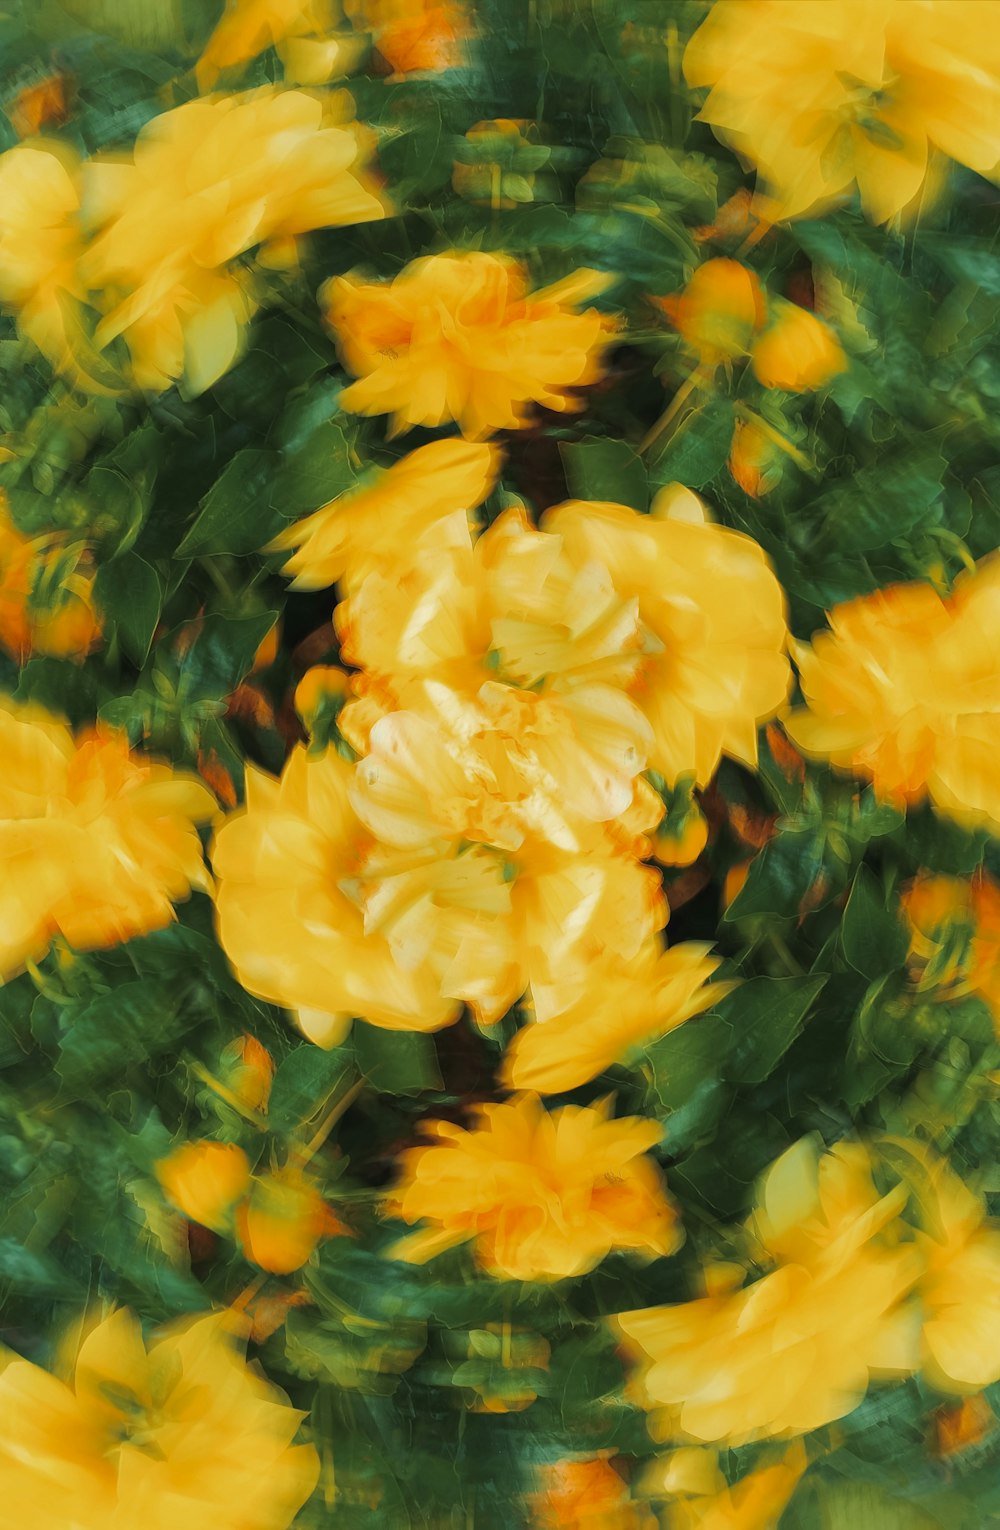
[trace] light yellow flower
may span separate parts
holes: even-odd
[[[109,310],[95,335],[101,345],[123,334],[130,348],[136,384],[149,391],[160,391],[182,377],[189,392],[203,391],[233,363],[256,302],[245,272],[232,266],[244,253],[267,242],[281,243],[312,230],[382,218],[385,209],[365,180],[368,143],[354,122],[345,119],[346,99],[268,88],[189,102],[153,119],[140,133],[130,160],[93,160],[86,165],[84,211],[96,233],[80,264],[87,285],[100,291]]]
[[[936,808],[966,824],[1000,825],[1000,778],[994,766],[1000,743],[1000,636],[997,597],[1000,586],[1000,559],[992,555],[959,577],[948,599],[924,582],[894,585],[835,607],[828,615],[830,630],[815,634],[811,645],[792,644],[806,706],[792,712],[785,725],[792,740],[807,756],[823,759],[872,782],[879,798],[905,805],[929,798]]]
[[[984,1199],[970,1190],[944,1160],[934,1157],[921,1143],[907,1143],[907,1148],[922,1165],[925,1172],[914,1180],[921,1227],[917,1242],[926,1264],[918,1289],[922,1305],[923,1327],[922,1374],[932,1386],[946,1393],[976,1393],[1000,1379],[1000,1224],[987,1216]]]
[[[762,1260],[775,1267],[749,1285],[681,1304],[622,1314],[616,1321],[633,1357],[643,1363],[634,1383],[638,1400],[661,1415],[651,1423],[658,1436],[736,1443],[763,1437],[788,1437],[814,1430],[850,1412],[864,1397],[870,1378],[910,1374],[920,1366],[919,1310],[907,1301],[923,1264],[915,1246],[898,1241],[893,1228],[907,1195],[901,1185],[881,1198],[873,1185],[869,1156],[858,1144],[842,1143],[820,1157],[807,1139],[779,1158],[765,1176],[750,1227]]]
[[[753,766],[757,759],[757,727],[781,708],[789,688],[784,600],[780,586],[761,548],[746,535],[690,517],[692,505],[700,513],[697,496],[667,492],[649,516],[617,504],[571,501],[545,512],[542,527],[561,536],[568,555],[580,565],[596,564],[607,571],[617,596],[636,601],[642,628],[642,658],[629,691],[645,712],[655,738],[647,762],[672,785],[686,775],[700,786],[708,783],[723,753]]]
[[[40,709],[0,699],[0,973],[5,979],[43,956],[57,934],[79,950],[110,946],[167,925],[173,916],[172,903],[185,899],[192,888],[208,889],[196,823],[212,818],[217,807],[209,791],[195,778],[130,751],[125,736],[100,729],[74,737],[68,725]]]
[[[753,346],[752,361],[754,373],[764,386],[794,393],[817,390],[847,368],[847,360],[839,341],[830,327],[814,315],[796,304],[779,302],[772,309],[771,323]]]
[[[796,1442],[782,1457],[752,1471],[730,1486],[719,1469],[716,1451],[690,1446],[653,1461],[640,1475],[638,1488],[652,1499],[667,1499],[661,1523],[663,1530],[775,1530],[808,1464],[802,1442]]]
[[[0,645],[23,664],[33,653],[82,660],[101,640],[102,618],[96,607],[93,591],[95,573],[89,565],[89,551],[85,544],[57,531],[28,537],[20,532],[10,516],[6,495],[0,489]]]
[[[756,165],[764,191],[763,206],[774,219],[819,212],[857,187],[865,213],[879,224],[891,219],[919,197],[934,149],[994,180],[1000,160],[1000,34],[994,5],[972,0],[829,0],[718,0],[686,48],[684,70],[690,85],[712,87],[700,115],[725,143]]]
[[[365,43],[349,32],[334,31],[341,16],[338,0],[227,0],[226,10],[211,35],[195,69],[200,91],[211,90],[221,72],[249,62],[273,45],[283,63],[286,82],[313,86],[350,72],[359,60]]]
[[[189,1530],[286,1530],[316,1484],[320,1463],[312,1446],[291,1444],[303,1416],[279,1390],[246,1365],[226,1314],[211,1315],[166,1330],[146,1345],[137,1318],[121,1308],[89,1331],[79,1348],[74,1373],[65,1381],[18,1357],[0,1358],[0,1411],[5,1421],[0,1447],[4,1523],[26,1530],[136,1530],[175,1530],[181,1523]]]
[[[0,303],[17,313],[19,328],[59,371],[73,368],[73,343],[66,324],[85,296],[77,267],[81,249],[79,160],[68,144],[40,139],[16,146],[0,156]]]
[[[903,890],[899,905],[911,929],[909,958],[920,988],[934,988],[944,996],[959,997],[969,993],[981,997],[990,1009],[1000,1031],[1000,886],[982,870],[969,879],[923,873]]]
[[[239,1146],[212,1141],[197,1141],[182,1144],[154,1166],[156,1175],[168,1200],[190,1220],[219,1233],[229,1226],[236,1203],[245,1195],[250,1183],[250,1167],[246,1155]]]
[[[535,1095],[525,1095],[507,1104],[482,1106],[471,1131],[441,1120],[424,1126],[437,1142],[404,1154],[401,1179],[387,1205],[388,1212],[410,1223],[424,1220],[432,1225],[393,1246],[393,1256],[420,1262],[447,1248],[474,1239],[477,1263],[500,1279],[544,1281],[584,1274],[615,1249],[628,1249],[649,1258],[672,1253],[683,1241],[675,1210],[666,1195],[660,1171],[646,1153],[661,1137],[658,1124],[636,1118],[611,1119],[609,1102],[593,1107],[567,1106],[547,1113]]]
[[[369,572],[380,572],[392,583],[401,577],[422,545],[430,543],[435,549],[451,542],[468,543],[467,513],[477,508],[492,490],[499,468],[499,454],[492,448],[459,440],[442,440],[417,448],[388,469],[376,469],[368,482],[340,496],[302,520],[292,523],[268,545],[267,551],[293,551],[282,569],[296,589],[321,589],[339,580],[349,590],[358,586]]]
[[[242,984],[255,994],[292,1011],[305,1035],[320,1045],[330,1047],[341,1041],[354,1017],[391,1029],[433,1031],[457,1018],[459,1003],[444,995],[422,951],[404,968],[381,933],[366,929],[366,920],[353,895],[372,847],[371,836],[357,818],[349,800],[354,768],[332,751],[312,759],[301,746],[292,753],[279,781],[252,767],[248,769],[246,804],[219,829],[210,854],[218,881],[216,907],[220,941]]]
[[[581,968],[576,985],[567,984],[561,998],[571,997],[570,1004],[523,1027],[507,1048],[500,1076],[505,1087],[555,1093],[578,1087],[617,1062],[629,1061],[630,1056],[717,1002],[733,985],[706,986],[720,961],[709,956],[709,944],[689,941],[663,951],[659,942],[649,940],[629,962],[607,959]]]
[[[500,430],[514,430],[528,423],[534,403],[563,413],[581,407],[575,391],[595,382],[601,374],[601,358],[614,330],[611,319],[592,308],[579,313],[576,307],[611,286],[613,278],[595,271],[581,271],[554,286],[530,293],[524,268],[514,258],[477,251],[454,251],[413,260],[392,282],[366,282],[350,275],[331,279],[320,294],[345,367],[359,379],[340,395],[341,407],[367,415],[392,414],[391,435],[417,425],[438,426],[453,419],[467,438],[480,441]]]

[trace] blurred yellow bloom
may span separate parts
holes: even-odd
[[[457,0],[346,0],[345,8],[359,26],[371,33],[380,52],[396,76],[414,73],[437,73],[463,65],[466,55],[465,44],[474,35],[467,9]]]
[[[965,1397],[960,1404],[937,1413],[935,1421],[935,1430],[937,1453],[945,1459],[975,1446],[995,1431],[997,1422],[996,1416],[983,1396]]]
[[[689,940],[665,951],[652,939],[628,962],[612,959],[581,969],[575,987],[565,985],[573,997],[568,1006],[534,1021],[521,1029],[507,1048],[500,1076],[505,1087],[555,1093],[578,1087],[617,1062],[624,1062],[663,1035],[715,1004],[733,986],[727,983],[706,987],[720,960],[709,956],[710,945]]]
[[[226,10],[212,34],[195,69],[200,91],[211,90],[222,71],[246,64],[273,45],[283,63],[286,82],[314,86],[351,71],[360,58],[364,42],[349,32],[338,33],[334,30],[341,16],[338,0],[227,0]]]
[[[21,534],[11,518],[6,497],[0,489],[0,645],[23,664],[34,653],[81,660],[100,642],[103,623],[93,597],[94,572],[88,565],[88,550],[82,542],[71,542],[66,533],[52,532],[33,536]]]
[[[536,180],[534,169],[545,162],[549,151],[539,143],[536,125],[528,119],[497,118],[479,122],[466,131],[452,172],[452,187],[458,195],[479,205],[508,210],[534,200]]]
[[[348,590],[357,587],[368,573],[381,572],[393,584],[403,574],[422,545],[438,546],[468,541],[467,513],[477,508],[493,489],[499,468],[499,453],[487,446],[454,439],[433,442],[406,455],[390,468],[376,469],[368,482],[342,495],[301,520],[291,524],[270,543],[265,551],[293,551],[283,568],[294,589],[320,589],[340,580]]]
[[[312,1446],[291,1444],[303,1415],[290,1406],[285,1395],[249,1366],[228,1332],[227,1314],[211,1315],[165,1330],[147,1346],[134,1314],[121,1308],[91,1330],[80,1345],[73,1374],[63,1380],[16,1356],[0,1358],[0,1411],[4,1419],[0,1456],[4,1522],[24,1530],[130,1530],[141,1525],[144,1530],[220,1530],[286,1530],[318,1481],[319,1460]]]
[[[270,1273],[286,1274],[298,1269],[309,1259],[322,1238],[332,1236],[341,1226],[315,1185],[300,1169],[290,1165],[255,1177],[251,1183],[248,1196],[236,1211],[237,1231],[246,1259]]]
[[[921,988],[933,987],[953,997],[975,993],[988,1005],[1000,1030],[1000,886],[982,870],[969,879],[923,873],[904,889],[899,905],[911,928],[909,960]]]
[[[1000,610],[1000,559],[993,555],[959,577],[948,599],[924,582],[893,585],[833,608],[828,617],[831,629],[815,635],[811,645],[792,644],[806,706],[792,712],[785,725],[791,739],[808,757],[823,759],[872,782],[879,798],[905,805],[929,798],[936,808],[966,824],[1000,825],[1000,777],[995,766],[1000,740]]]
[[[658,1520],[648,1506],[631,1500],[626,1483],[606,1458],[598,1456],[584,1459],[566,1458],[537,1469],[538,1490],[526,1496],[532,1524],[538,1530],[657,1530]]]
[[[73,340],[67,329],[72,313],[85,296],[77,268],[81,248],[79,162],[70,146],[54,140],[39,139],[16,146],[0,156],[0,303],[16,312],[19,328],[59,371],[72,368]]]
[[[250,1167],[246,1155],[239,1146],[212,1141],[196,1141],[183,1144],[155,1165],[155,1173],[168,1200],[190,1220],[220,1233],[231,1224],[234,1207],[247,1191],[250,1181]]]
[[[41,709],[0,698],[0,975],[5,979],[42,957],[57,934],[80,950],[111,946],[169,924],[173,903],[186,898],[192,888],[207,890],[208,882],[195,823],[210,819],[216,811],[215,799],[197,779],[129,750],[126,737],[100,728],[74,737],[68,725]]]
[[[123,334],[131,351],[135,381],[142,388],[156,393],[181,377],[191,394],[210,386],[234,362],[255,303],[246,272],[231,265],[254,246],[285,241],[312,230],[382,218],[385,210],[366,180],[365,161],[370,146],[357,124],[344,117],[352,105],[347,98],[265,87],[240,94],[192,101],[154,118],[139,134],[131,159],[89,161],[85,168],[84,211],[96,233],[80,264],[87,286],[100,291],[109,310],[96,331],[101,345]]]
[[[699,117],[713,126],[719,138],[756,166],[765,195],[761,203],[772,219],[816,213],[857,187],[865,213],[875,222],[885,223],[918,198],[934,149],[994,180],[1000,160],[1000,34],[993,7],[971,0],[841,0],[718,0],[688,45],[683,63],[689,84],[712,87]]]
[[[767,312],[764,294],[753,271],[736,260],[715,257],[697,268],[681,294],[666,298],[652,298],[653,304],[662,310],[703,365],[713,367],[747,356],[753,337],[765,323]]]
[[[919,1143],[909,1143],[908,1150],[923,1163],[925,1173],[915,1181],[920,1218],[918,1244],[926,1265],[918,1289],[923,1311],[923,1346],[922,1375],[932,1386],[946,1393],[975,1393],[1000,1380],[1000,1224],[987,1217],[984,1200],[968,1188],[943,1159],[937,1159]]]
[[[771,322],[753,346],[752,361],[754,373],[764,386],[794,393],[817,390],[847,368],[846,356],[833,330],[812,313],[797,305],[779,300],[772,309]]]
[[[668,1499],[661,1522],[662,1530],[775,1530],[808,1464],[802,1442],[796,1442],[781,1458],[754,1470],[730,1486],[718,1467],[718,1455],[713,1451],[697,1447],[682,1448],[652,1462],[640,1475],[638,1488],[652,1499]]]
[[[345,366],[358,379],[339,396],[342,408],[369,415],[392,414],[391,435],[420,424],[435,427],[453,419],[467,438],[480,441],[500,430],[514,430],[528,423],[533,403],[561,412],[579,409],[582,401],[572,391],[596,382],[602,371],[602,354],[614,331],[613,321],[593,308],[577,313],[578,305],[602,293],[615,279],[601,272],[582,270],[549,288],[529,293],[526,270],[512,257],[468,250],[422,257],[412,262],[391,282],[365,282],[351,275],[332,278],[319,293]]]
[[[259,996],[294,1012],[302,1032],[322,1047],[340,1042],[355,1016],[391,1029],[432,1031],[456,1019],[459,1004],[443,997],[424,959],[407,969],[397,962],[387,941],[378,931],[367,933],[364,915],[350,895],[371,848],[371,837],[355,815],[349,797],[354,768],[333,752],[311,759],[300,745],[290,756],[279,782],[253,767],[247,770],[246,803],[217,831],[211,857],[218,880],[216,907],[220,941],[242,984]]]
[[[252,1035],[244,1033],[226,1045],[222,1052],[222,1081],[247,1109],[266,1114],[275,1067],[272,1057],[264,1046]]]
[[[692,800],[683,822],[678,826],[662,824],[655,835],[653,853],[660,864],[673,867],[689,866],[698,859],[708,842],[708,823],[698,804]]]
[[[432,1225],[392,1246],[392,1256],[420,1263],[447,1248],[475,1239],[475,1257],[482,1268],[499,1279],[548,1281],[587,1273],[613,1250],[630,1250],[651,1259],[675,1251],[684,1237],[656,1163],[645,1155],[661,1136],[659,1124],[636,1118],[612,1119],[610,1101],[593,1107],[566,1106],[548,1113],[533,1094],[503,1104],[482,1106],[471,1131],[444,1121],[425,1123],[425,1129],[437,1139],[433,1145],[409,1150],[403,1155],[401,1178],[386,1207],[388,1213],[410,1223],[424,1220]]]
[[[784,597],[764,552],[748,536],[691,516],[700,512],[697,496],[665,493],[648,516],[618,504],[572,501],[545,512],[542,527],[562,536],[566,553],[580,565],[596,564],[605,569],[619,598],[636,601],[642,628],[642,657],[629,693],[643,709],[655,735],[647,762],[672,785],[687,775],[700,787],[708,783],[723,753],[753,766],[757,759],[757,727],[781,708],[789,688]]]
[[[558,771],[553,792],[529,789],[522,759],[511,761],[507,752],[518,747],[517,729],[462,741],[451,738],[441,723],[408,711],[384,716],[372,729],[369,754],[358,766],[350,800],[377,843],[355,884],[368,931],[382,933],[402,966],[429,963],[445,996],[466,1001],[482,1023],[497,1020],[532,984],[536,996],[558,994],[595,969],[606,952],[613,961],[627,960],[667,919],[658,874],[637,862],[601,824],[568,818],[558,798],[557,783],[573,784],[567,768]],[[585,741],[567,732],[564,746],[568,761]]]
[[[650,1427],[689,1440],[737,1442],[809,1432],[847,1414],[862,1400],[871,1378],[913,1373],[920,1365],[920,1311],[908,1298],[921,1272],[921,1257],[913,1245],[899,1242],[893,1230],[907,1195],[902,1185],[881,1198],[873,1185],[868,1153],[857,1144],[841,1143],[820,1157],[811,1141],[802,1140],[778,1159],[764,1177],[749,1229],[761,1259],[775,1268],[749,1285],[682,1304],[622,1314],[616,1321],[632,1357],[643,1364],[634,1381],[638,1401],[661,1415]]]

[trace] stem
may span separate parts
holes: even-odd
[[[705,382],[705,369],[699,365],[687,378],[677,391],[667,408],[642,441],[639,448],[640,455],[645,455],[654,444],[661,438],[688,400]]]
[[[366,1078],[362,1077],[332,1106],[317,1131],[303,1149],[296,1155],[300,1163],[304,1165],[312,1159],[322,1146],[336,1122],[343,1116],[359,1095],[367,1082]]]
[[[246,1106],[235,1093],[219,1080],[197,1060],[191,1058],[189,1065],[191,1072],[204,1083],[220,1098],[245,1119],[249,1121],[260,1130],[267,1130],[268,1125],[266,1117]]]
[[[815,464],[804,453],[773,427],[761,416],[744,404],[738,402],[735,406],[735,413],[742,419],[756,428],[806,472],[815,475]]]

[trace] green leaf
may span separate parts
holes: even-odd
[[[291,1052],[280,1064],[275,1073],[268,1108],[269,1129],[279,1133],[295,1131],[318,1115],[332,1094],[342,1086],[346,1090],[355,1070],[353,1048],[349,1045],[326,1051],[310,1043],[304,1043]]]
[[[905,929],[894,908],[887,907],[884,892],[874,875],[866,866],[861,866],[857,872],[843,916],[841,935],[844,953],[850,965],[865,977],[873,979],[900,965],[905,957],[908,945]]]
[[[732,1025],[732,1042],[724,1067],[724,1075],[732,1081],[746,1084],[762,1082],[770,1074],[801,1031],[808,1011],[827,981],[825,974],[777,978],[757,977],[744,982],[721,1002],[719,1010]]]
[[[75,1094],[94,1088],[101,1080],[120,1076],[124,1069],[170,1050],[181,1035],[198,1023],[200,1016],[184,987],[176,981],[146,978],[138,982],[124,983],[79,1008],[67,1006],[63,1019],[69,1028],[60,1040],[56,1071],[67,1090]]]
[[[646,1056],[650,1079],[650,1103],[664,1125],[663,1147],[672,1154],[686,1151],[710,1132],[720,1117],[726,1097],[719,1075],[719,1069],[726,1055],[732,1036],[732,1028],[728,1020],[720,1015],[707,1015],[687,1022],[649,1047]]]
[[[650,462],[650,487],[658,487],[677,482],[692,488],[700,488],[723,468],[728,458],[734,427],[733,407],[727,399],[710,398],[685,419],[664,447]]]
[[[399,1095],[417,1094],[425,1090],[440,1090],[442,1083],[433,1037],[421,1033],[385,1030],[356,1020],[352,1031],[358,1070],[365,1075],[368,1085],[378,1092]]]
[[[187,702],[204,699],[223,699],[231,694],[251,669],[257,649],[276,621],[278,613],[272,610],[245,617],[235,617],[217,612],[195,622],[195,638],[181,660],[177,696]]]
[[[644,512],[648,507],[649,496],[646,471],[641,459],[625,441],[591,437],[575,443],[560,442],[559,450],[563,461],[570,497],[586,500],[605,501],[627,505]]]
[[[177,557],[224,553],[237,554],[257,551],[280,529],[281,519],[273,508],[271,487],[278,461],[276,452],[258,448],[245,448],[235,454],[201,502],[198,515],[177,549]]]
[[[272,500],[277,513],[287,519],[308,514],[356,486],[358,477],[351,459],[351,445],[341,424],[325,418],[306,436],[285,447],[281,454],[281,462],[272,486]]]
[[[163,593],[160,576],[151,564],[133,551],[100,566],[95,582],[95,594],[98,606],[113,625],[126,655],[140,668],[145,662],[160,615]]]
[[[822,889],[824,903],[835,894],[836,888],[829,876],[825,837],[821,828],[810,821],[800,827],[785,827],[756,855],[751,863],[746,882],[725,913],[725,919],[731,922],[752,916],[769,914],[787,918],[797,917],[804,900],[817,889]]]

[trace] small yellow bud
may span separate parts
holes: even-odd
[[[222,1052],[224,1082],[243,1104],[250,1110],[266,1113],[275,1068],[272,1058],[264,1046],[251,1035],[245,1033],[227,1045]]]
[[[288,1166],[254,1178],[248,1197],[237,1212],[237,1232],[246,1258],[260,1268],[275,1274],[287,1274],[300,1268],[311,1256],[321,1239],[343,1230],[320,1193],[298,1168]]]
[[[224,1230],[230,1222],[234,1205],[246,1192],[250,1179],[250,1168],[245,1154],[237,1145],[206,1141],[186,1143],[154,1165],[154,1171],[167,1199],[190,1220],[217,1232]]]
[[[796,393],[818,389],[847,368],[846,356],[832,329],[808,310],[782,301],[776,309],[771,324],[753,347],[753,371],[764,387]]]

